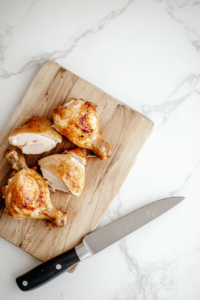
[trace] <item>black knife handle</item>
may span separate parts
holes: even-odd
[[[60,275],[64,272],[69,268],[81,261],[80,260],[76,253],[75,248],[74,248],[70,250],[44,263],[43,263],[24,274],[16,278],[16,281],[19,288],[23,291],[28,291],[37,288],[42,285],[43,285],[49,281]]]

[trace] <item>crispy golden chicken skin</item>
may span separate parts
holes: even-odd
[[[111,155],[111,148],[109,144],[102,139],[100,134],[98,118],[96,109],[97,105],[91,102],[85,101],[83,99],[79,99],[71,98],[67,103],[62,106],[57,107],[53,109],[53,115],[54,127],[63,135],[76,145],[81,148],[85,148],[90,150],[94,152],[98,156],[102,159],[105,159]]]
[[[16,150],[12,150],[3,154],[11,164],[13,168],[17,171],[8,181],[8,185],[2,188],[3,196],[5,199],[5,212],[9,215],[15,218],[23,219],[28,218],[47,219],[51,221],[55,226],[66,226],[67,214],[55,208],[52,204],[50,200],[50,193],[46,182],[39,173],[32,169],[29,169],[23,156],[19,155]]]
[[[54,148],[57,144],[62,142],[62,137],[52,126],[52,122],[46,118],[33,117],[33,118],[27,120],[26,123],[14,129],[14,131],[10,134],[9,138],[9,142],[11,145],[19,147],[23,153],[30,154],[39,154],[50,150]]]
[[[90,151],[86,149],[77,148],[69,150],[65,150],[62,154],[56,154],[44,157],[38,161],[40,167],[44,178],[46,179],[49,186],[52,191],[59,190],[70,193],[76,196],[81,196],[84,188],[85,182],[85,172],[86,158],[91,156]]]

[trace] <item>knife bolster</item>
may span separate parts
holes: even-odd
[[[81,261],[86,259],[92,256],[93,254],[91,250],[88,246],[84,241],[84,240],[83,238],[83,242],[77,246],[75,248],[76,253],[80,260]]]

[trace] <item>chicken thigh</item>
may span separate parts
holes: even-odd
[[[83,192],[85,181],[85,170],[87,151],[89,150],[77,148],[71,150],[67,150],[62,154],[56,154],[45,157],[39,160],[38,163],[40,165],[43,176],[46,179],[49,186],[52,191],[55,192],[55,190],[60,190],[64,192],[68,192],[76,196],[80,196]]]
[[[14,149],[10,151],[4,152],[4,155],[8,161],[16,171],[13,172],[12,177],[8,181],[8,185],[2,188],[3,196],[5,199],[5,212],[9,215],[15,218],[23,219],[28,218],[47,219],[51,221],[57,227],[61,227],[66,225],[67,214],[55,208],[52,204],[50,200],[50,193],[46,181],[35,170],[28,168],[24,157],[18,154]]]
[[[46,118],[33,117],[33,118],[27,120],[26,123],[14,129],[14,131],[10,134],[9,138],[9,142],[11,145],[19,147],[23,153],[28,154],[39,154],[50,150],[54,148],[57,144],[62,142],[62,137],[52,126],[51,121]]]
[[[57,107],[53,109],[53,116],[54,126],[60,133],[66,137],[73,143],[79,147],[88,149],[94,152],[98,156],[102,159],[105,159],[111,155],[111,148],[109,144],[102,139],[100,134],[98,118],[96,109],[97,105],[91,102],[85,101],[83,99],[79,99],[71,98],[67,103],[62,106]]]

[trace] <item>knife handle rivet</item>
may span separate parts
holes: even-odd
[[[56,267],[57,270],[60,270],[61,269],[61,265],[59,264],[57,264]]]
[[[28,282],[27,281],[23,281],[22,284],[23,286],[27,286],[28,284]]]

